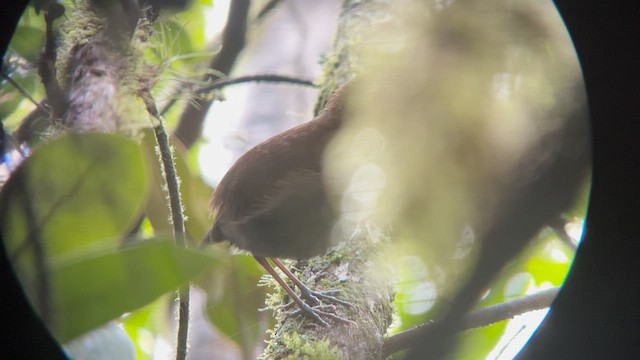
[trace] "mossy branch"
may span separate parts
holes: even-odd
[[[487,326],[500,321],[506,320],[531,311],[543,309],[549,307],[559,292],[559,288],[551,288],[516,299],[512,300],[496,305],[480,309],[466,315],[463,319],[461,328],[458,329],[460,332],[476,328]],[[431,329],[437,328],[438,321],[423,324],[390,337],[385,341],[384,348],[384,355],[388,356],[396,352],[406,349],[422,336],[426,333],[433,332]]]
[[[181,196],[179,186],[179,178],[176,172],[173,154],[173,150],[169,143],[169,138],[165,128],[163,119],[159,114],[155,103],[150,93],[147,93],[142,96],[148,111],[154,118],[158,120],[158,125],[154,127],[154,132],[158,146],[158,152],[165,181],[168,194],[174,238],[177,244],[186,247],[187,245],[185,234],[184,216]],[[189,322],[189,284],[180,288],[178,291],[179,313],[177,337],[176,356],[177,360],[186,360]]]
[[[276,312],[276,318],[280,321],[271,332],[271,337],[261,359],[381,359],[384,336],[392,320],[394,289],[394,281],[393,270],[380,260],[390,245],[387,234],[370,230],[363,227],[347,238],[335,249],[327,255],[296,263],[297,275],[300,280],[315,290],[338,290],[337,297],[352,304],[352,307],[337,305],[335,309],[335,315],[354,321],[355,325],[324,319],[331,324],[327,328],[302,315],[289,316],[283,311]],[[277,287],[278,291],[268,299],[267,307],[274,309],[286,302],[284,291]]]

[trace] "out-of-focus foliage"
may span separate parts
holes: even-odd
[[[37,16],[32,8],[29,6],[20,20],[3,61],[3,74],[9,76],[34,98],[37,99],[42,95],[41,82],[36,70],[38,60],[44,44],[45,26],[42,16]],[[5,127],[12,129],[18,126],[19,122],[33,106],[17,88],[3,77],[0,80],[0,117]]]
[[[194,172],[186,163],[181,150],[182,145],[174,140],[174,145],[178,150],[175,154],[176,170],[181,180],[181,187],[182,197],[185,204],[185,214],[188,220],[185,224],[188,239],[192,240],[196,245],[203,238],[210,225],[208,202],[211,190]],[[172,234],[172,225],[166,221],[170,215],[166,202],[166,194],[163,188],[164,181],[161,177],[160,165],[155,152],[155,141],[151,130],[147,130],[142,144],[145,155],[151,168],[149,174],[151,181],[150,193],[145,206],[146,213],[156,234]]]
[[[553,231],[545,230],[524,252],[507,267],[496,282],[492,286],[477,307],[482,308],[498,304],[553,286],[561,286],[573,261],[574,251],[561,241]],[[424,316],[435,319],[448,305],[448,297],[437,294],[442,288],[442,274],[435,268],[429,268],[418,256],[405,256],[401,260],[395,301],[398,311],[398,317],[390,335],[409,329],[424,322]],[[462,334],[461,348],[457,352],[457,359],[482,359],[496,352],[495,347],[504,336],[507,325],[511,320],[507,320],[485,327],[467,331]],[[537,326],[537,322],[523,325],[530,329]],[[511,331],[506,336],[515,337],[520,335]]]
[[[265,288],[254,288],[262,273],[250,257],[240,257],[220,263],[218,253],[228,253],[226,246],[205,250],[184,250],[165,242],[124,239],[136,225],[140,215],[146,214],[139,232],[143,237],[158,237],[167,239],[172,229],[152,131],[145,131],[136,142],[115,136],[93,134],[68,136],[60,139],[44,139],[43,145],[35,148],[3,190],[3,236],[23,285],[36,308],[40,309],[38,296],[46,297],[49,327],[61,342],[75,338],[66,349],[77,355],[87,351],[89,342],[116,336],[103,328],[78,336],[126,313],[132,312],[119,320],[132,340],[139,359],[151,358],[158,352],[172,352],[174,324],[170,323],[171,291],[181,284],[194,280],[207,286],[213,304],[206,309],[218,327],[234,341],[249,348],[256,348],[262,339],[267,314],[256,311],[263,303]],[[165,116],[168,126],[175,124],[186,98],[180,88],[198,83],[211,56],[219,50],[208,27],[206,17],[215,4],[211,0],[191,1],[189,8],[181,12],[164,11],[154,25],[154,32],[145,45],[144,60],[158,75],[151,90],[160,108],[175,95],[180,101]],[[12,133],[37,106],[20,91],[24,91],[38,103],[45,96],[37,69],[39,57],[43,50],[45,31],[44,13],[28,6],[4,59],[4,74],[19,84],[20,90],[4,78],[0,78],[0,117],[7,133]],[[188,152],[175,141],[177,171],[180,177],[188,240],[193,244],[200,241],[211,222],[208,206],[211,189],[200,178],[193,150]],[[73,22],[75,2],[63,0],[67,15],[54,23],[55,36],[60,40],[59,28],[66,22]],[[20,204],[27,203],[21,197],[30,197],[36,221],[46,218],[45,225],[33,227]],[[34,255],[33,241],[28,239],[35,231],[44,250],[44,255]],[[17,166],[21,156],[12,153],[12,161],[2,165],[3,176]],[[36,258],[44,262],[42,270],[33,264]],[[8,151],[14,143],[7,137]],[[202,272],[217,265],[217,271]],[[233,261],[233,271],[228,268]]]
[[[264,329],[257,325],[264,321],[265,315],[270,316],[270,313],[260,313],[258,309],[263,308],[266,289],[262,287],[255,287],[263,273],[258,267],[252,256],[235,256],[230,257],[231,265],[228,271],[215,273],[204,282],[209,290],[207,312],[209,317],[226,336],[244,346],[255,348],[262,338]]]
[[[394,240],[404,243],[407,256],[398,256],[400,275],[397,298],[399,330],[440,316],[472,264],[485,232],[511,195],[534,180],[541,164],[553,157],[565,123],[577,108],[584,108],[580,68],[569,36],[552,2],[538,2],[493,0],[480,2],[446,1],[396,1],[393,15],[368,16],[372,32],[354,35],[354,42],[363,42],[351,59],[358,76],[347,107],[349,121],[330,148],[327,165],[330,184],[341,184],[335,190],[337,202],[349,220],[371,219],[380,224],[390,223],[398,232]],[[480,306],[487,306],[535,291],[540,286],[561,285],[571,263],[572,253],[557,239],[551,240],[543,234],[529,250],[518,258],[492,287]],[[490,353],[505,332],[506,322],[463,334],[466,343],[458,356],[463,359],[480,358]],[[583,218],[587,203],[581,199],[569,216]],[[565,141],[589,141],[581,138]]]
[[[6,249],[18,269],[27,273],[34,262],[40,259],[33,259],[35,249],[41,247],[44,254],[54,262],[71,257],[79,253],[105,247],[117,247],[120,237],[129,229],[138,215],[147,192],[146,167],[136,143],[121,136],[102,134],[82,134],[65,136],[35,149],[14,173],[2,190],[2,231]]]
[[[143,221],[144,235],[149,236],[171,233],[167,203],[154,146],[153,133],[145,132],[142,143],[117,136],[91,134],[66,136],[37,147],[12,176],[3,191],[2,229],[7,248],[25,289],[38,311],[44,304],[48,326],[60,341],[66,341],[150,302],[219,263],[215,252],[183,250],[168,243],[128,241],[122,248],[123,240],[145,210],[150,220]],[[158,81],[152,89],[161,106],[177,88],[203,76],[197,65],[206,62],[213,52],[207,48],[205,12],[212,8],[213,1],[193,2],[188,10],[180,12],[163,12],[155,24],[155,34],[150,39],[145,61],[159,69]],[[5,130],[10,133],[16,130],[22,121],[36,106],[22,91],[31,96],[36,103],[42,100],[44,93],[37,69],[44,43],[45,29],[44,14],[28,7],[13,38],[4,61],[3,76],[0,80],[0,116]],[[202,182],[194,165],[183,160],[188,154],[176,144],[179,150],[176,155],[187,220],[186,225],[188,238],[197,242],[202,238],[210,222],[207,202],[212,190]],[[157,310],[146,322],[135,322],[137,311],[126,322],[129,336],[157,330],[170,338],[168,349],[172,346],[171,326],[158,326],[168,315],[165,310]],[[74,22],[74,1],[61,1],[68,11],[66,16],[54,22],[54,36],[61,40],[60,27],[65,21]],[[10,162],[1,165],[3,173],[13,170],[22,156],[12,153]],[[166,296],[155,302],[156,308],[169,305]],[[167,121],[173,123],[178,112],[170,112]],[[136,342],[139,358],[152,354],[142,351]],[[6,138],[6,150],[11,151],[12,139]],[[253,310],[261,297],[251,297]],[[254,284],[259,276],[252,263]],[[76,350],[81,349],[83,337],[79,337]],[[19,85],[20,90],[4,77],[9,77]],[[230,318],[226,323],[235,324],[236,318]],[[93,332],[86,336],[97,339]]]
[[[43,29],[35,26],[18,25],[14,34],[14,39],[9,46],[19,55],[31,62],[36,62],[40,54],[39,50],[44,44],[45,33]]]
[[[171,291],[216,264],[215,259],[200,252],[176,246],[166,239],[161,241],[146,241],[120,249],[102,252],[92,257],[87,256],[78,261],[53,268],[52,275],[53,292],[60,297],[54,297],[53,302],[59,306],[53,309],[58,313],[55,320],[54,333],[60,341],[67,341],[112,319],[147,304],[159,296]]]
[[[133,342],[136,352],[136,359],[151,359],[158,343],[173,341],[172,336],[171,326],[166,316],[172,296],[164,296],[157,299],[153,302],[125,316],[121,320],[121,324]]]
[[[212,10],[212,4],[205,4],[201,2],[192,1],[188,9],[177,13],[164,13],[154,25],[154,37],[152,38],[145,53],[146,61],[151,64],[156,64],[161,71],[152,90],[160,108],[163,108],[167,101],[175,99],[182,100],[188,100],[188,92],[184,88],[192,88],[201,82],[201,78],[206,70],[205,65],[213,54],[220,50],[207,43],[207,22],[206,15]],[[184,106],[174,105],[165,116],[168,126],[174,126]]]
[[[24,112],[18,107],[24,102],[24,96],[15,87],[15,86],[4,78],[0,80],[0,119],[3,118],[7,119],[5,126],[10,127],[14,127],[18,125],[19,121],[18,117],[12,118],[8,117],[13,114]],[[11,79],[25,90],[32,94],[36,94],[39,89],[40,81],[38,76],[23,63],[16,62],[11,64],[7,63],[8,70],[6,72],[11,74]]]
[[[473,5],[461,2],[426,4],[412,1],[403,2],[382,33],[374,29],[361,49],[359,59],[362,72],[350,103],[350,121],[331,150],[330,176],[349,190],[342,200],[343,208],[357,202],[356,210],[369,211],[376,222],[391,222],[411,240],[420,245],[418,249],[428,263],[440,266],[446,274],[455,270],[447,268],[467,224],[479,238],[504,199],[518,186],[524,186],[535,174],[537,161],[543,162],[548,154],[542,154],[528,165],[533,173],[519,163],[527,153],[562,126],[565,117],[577,105],[569,90],[582,81],[578,61],[567,33],[551,2],[539,3],[494,0]]]
[[[120,247],[123,237],[139,215],[147,194],[146,165],[137,144],[133,141],[117,135],[101,134],[70,134],[35,149],[13,174],[2,190],[0,204],[0,227],[7,252],[28,296],[58,340],[65,342],[108,321],[148,303],[157,297],[174,289],[216,263],[215,258],[196,251],[179,248],[167,241],[146,241]]]

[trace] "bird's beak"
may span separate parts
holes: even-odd
[[[223,235],[221,231],[218,223],[217,223],[212,226],[212,227],[206,234],[203,238],[199,246],[200,250],[210,244],[220,242],[224,240]]]

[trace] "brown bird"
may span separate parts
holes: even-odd
[[[219,183],[212,196],[210,206],[216,222],[203,240],[203,244],[228,240],[232,245],[252,253],[257,261],[274,277],[298,306],[301,312],[322,324],[328,325],[320,316],[348,323],[352,322],[315,306],[320,304],[319,298],[330,302],[349,306],[349,303],[324,293],[311,290],[292,274],[277,258],[304,259],[325,253],[331,245],[331,233],[337,217],[329,202],[322,178],[322,158],[326,146],[341,126],[343,110],[342,96],[343,86],[331,98],[322,112],[312,120],[268,139],[254,147],[238,159]],[[269,259],[286,274],[301,291],[301,296],[311,302],[313,306],[306,304],[284,281],[269,263]]]

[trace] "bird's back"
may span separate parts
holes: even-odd
[[[322,253],[329,245],[330,233],[335,217],[328,202],[322,179],[322,157],[327,144],[340,126],[340,120],[331,117],[340,116],[342,104],[330,103],[326,110],[313,120],[277,135],[254,147],[237,160],[220,182],[212,197],[211,206],[216,221],[205,240],[215,242],[227,240],[238,247],[259,256],[294,258],[305,258]]]

